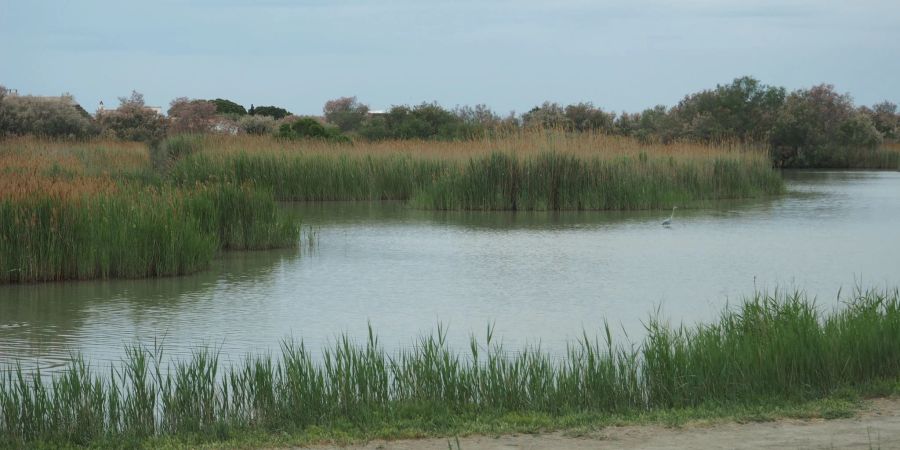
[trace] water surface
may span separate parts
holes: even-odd
[[[712,319],[729,301],[733,303],[759,289],[803,289],[831,308],[840,289],[900,286],[900,172],[797,172],[788,174],[790,194],[774,199],[718,203],[695,209],[678,209],[672,227],[659,226],[670,211],[522,213],[453,213],[411,210],[398,203],[287,204],[318,231],[314,249],[227,253],[214,261],[210,270],[188,277],[0,286],[0,365],[17,362],[26,367],[56,368],[73,352],[83,353],[91,361],[104,363],[120,359],[125,342],[162,340],[170,356],[184,355],[202,343],[218,347],[225,359],[241,358],[249,352],[276,350],[282,338],[294,337],[317,349],[342,332],[362,339],[370,323],[388,349],[415,345],[416,336],[433,331],[439,322],[448,328],[450,342],[465,349],[469,335],[484,336],[488,323],[509,349],[538,344],[556,354],[585,331],[594,337],[608,319],[617,335],[640,339],[643,322],[655,311],[676,323]]]

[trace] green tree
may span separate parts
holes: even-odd
[[[436,103],[423,103],[413,107],[402,105],[395,105],[388,112],[380,117],[374,117],[366,121],[361,128],[360,135],[370,139],[383,139],[387,138],[402,139],[459,139],[470,137],[471,128],[466,125],[461,118]]]
[[[634,136],[638,132],[640,120],[640,113],[632,113],[622,112],[621,114],[615,117],[613,132],[616,134],[626,136]]]
[[[861,107],[859,111],[869,117],[875,127],[882,135],[886,139],[895,140],[900,139],[900,115],[897,114],[897,105],[888,101],[884,101],[875,105],[871,108]]]
[[[647,109],[640,113],[637,124],[637,127],[633,135],[643,142],[651,142],[672,143],[678,136],[678,126],[672,114],[662,105],[657,105],[656,107]]]
[[[484,129],[494,129],[501,126],[503,119],[486,105],[482,104],[478,104],[473,107],[469,106],[463,106],[455,108],[453,113],[459,120],[468,125],[477,126]]]
[[[358,102],[357,98],[355,97],[343,97],[336,99],[330,100],[324,105],[323,110],[324,115],[327,122],[337,126],[342,132],[357,131],[368,115],[369,109],[367,105]]]
[[[823,84],[804,90],[794,91],[787,97],[773,128],[770,139],[773,159],[776,165],[784,167],[843,167],[849,163],[848,158],[855,152],[874,149],[880,142],[881,137],[870,118],[853,107],[852,100],[849,95],[836,93],[833,86]]]
[[[215,114],[221,114],[241,116],[247,115],[247,110],[241,105],[235,102],[225,99],[217,98],[211,101],[215,106]]]
[[[276,121],[292,114],[289,111],[283,108],[274,106],[260,106],[258,107],[251,107],[251,112],[249,113],[253,115],[268,116],[273,117]]]
[[[586,131],[596,131],[611,132],[613,127],[614,119],[614,115],[606,112],[589,102],[580,102],[582,103],[567,105],[564,111],[567,120],[567,124],[575,131],[583,132]]]
[[[547,101],[541,105],[533,108],[522,116],[524,126],[533,128],[556,129],[571,129],[572,125],[571,121],[566,115],[564,108],[557,103]]]
[[[375,141],[388,139],[393,137],[391,130],[389,128],[387,119],[382,115],[377,115],[367,118],[361,125],[358,134],[365,139]]]
[[[767,86],[752,77],[745,76],[734,80],[731,84],[719,85],[714,90],[706,90],[687,96],[670,112],[677,127],[676,135],[696,140],[710,141],[734,138],[746,141],[763,141],[767,139],[785,99],[785,88]]]

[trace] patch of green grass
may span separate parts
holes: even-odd
[[[711,405],[691,408],[615,414],[575,413],[558,416],[536,413],[521,413],[464,417],[435,426],[412,420],[377,425],[364,429],[346,423],[331,428],[311,427],[307,430],[272,433],[249,430],[237,433],[226,440],[214,442],[197,438],[173,437],[160,437],[131,442],[137,447],[168,449],[199,448],[206,449],[305,447],[320,444],[352,445],[375,440],[389,440],[433,438],[447,438],[455,449],[455,438],[475,435],[498,436],[514,434],[536,434],[564,430],[566,435],[576,437],[591,436],[607,427],[624,426],[657,425],[676,428],[696,423],[711,424],[732,422],[745,423],[776,420],[785,418],[804,419],[826,418],[828,408],[839,408],[846,414],[840,417],[850,417],[863,408],[864,404],[825,399],[800,403],[765,403],[754,405],[717,406]],[[98,447],[119,445],[112,441]]]

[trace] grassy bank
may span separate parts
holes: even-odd
[[[706,146],[694,144],[656,145],[639,143],[634,139],[586,133],[531,132],[493,139],[452,142],[394,141],[348,145],[319,142],[294,143],[261,138],[247,139],[205,138],[196,150],[170,166],[172,180],[183,185],[220,179],[239,183],[251,181],[271,189],[280,200],[406,200],[416,207],[428,209],[527,210],[596,209],[654,209],[701,200],[753,197],[783,192],[783,181],[771,168],[765,152],[733,144]]]
[[[120,277],[142,277],[185,274],[205,268],[218,250],[261,249],[296,245],[299,238],[299,221],[285,216],[278,211],[271,192],[246,184],[214,183],[174,186],[161,174],[151,169],[146,148],[122,144],[111,147],[94,143],[70,144],[30,140],[6,141],[0,147],[0,283]]]
[[[187,445],[247,438],[263,442],[284,442],[286,436],[337,438],[456,432],[488,426],[493,430],[518,429],[541,423],[561,427],[604,418],[702,414],[727,415],[773,407],[791,411],[809,410],[809,403],[828,398],[849,398],[875,386],[892,386],[900,375],[900,294],[896,291],[856,293],[842,308],[822,314],[803,294],[767,296],[761,294],[722,314],[716,323],[687,327],[671,327],[656,318],[648,322],[646,339],[632,346],[605,341],[586,338],[571,345],[565,358],[559,359],[534,348],[509,354],[491,340],[473,342],[466,355],[447,347],[442,332],[422,338],[414,349],[388,355],[371,332],[368,342],[359,344],[344,338],[325,349],[323,358],[316,358],[300,343],[285,342],[279,359],[260,354],[230,367],[220,363],[214,352],[199,350],[187,361],[166,363],[160,349],[130,347],[127,359],[115,367],[94,369],[78,359],[51,381],[37,373],[8,372],[0,384],[0,437],[9,445],[72,443],[91,445],[133,445],[164,442]]]

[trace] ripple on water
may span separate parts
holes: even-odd
[[[704,209],[679,208],[674,226],[666,230],[658,224],[669,211],[524,213],[453,213],[412,210],[396,204],[359,204],[293,205],[305,222],[319,229],[316,251],[229,252],[214,261],[210,270],[192,276],[158,279],[0,286],[0,367],[16,364],[45,371],[58,370],[75,351],[100,368],[122,359],[126,343],[164,344],[166,358],[179,358],[204,345],[217,350],[224,361],[237,361],[254,352],[277,352],[283,338],[302,339],[314,353],[342,332],[362,343],[370,323],[388,351],[413,348],[419,335],[434,332],[439,322],[448,328],[448,343],[466,352],[472,334],[483,342],[488,324],[495,324],[495,336],[510,351],[535,344],[556,355],[564,354],[566,344],[582,337],[582,331],[601,338],[604,321],[610,321],[616,341],[641,339],[644,321],[656,310],[675,323],[708,320],[755,289],[802,288],[826,305],[842,287],[900,285],[900,240],[896,236],[896,224],[900,222],[900,174],[887,172],[788,173],[790,195],[773,199],[723,202]]]

